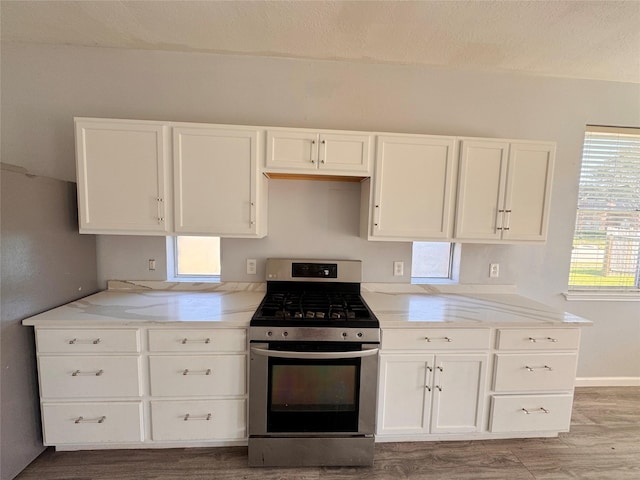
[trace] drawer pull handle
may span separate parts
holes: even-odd
[[[549,366],[545,365],[540,367],[535,367],[525,366],[525,369],[529,371],[529,372],[533,372],[536,370],[542,370],[553,371],[553,369]]]
[[[193,420],[201,420],[210,421],[212,417],[212,416],[211,412],[206,415],[198,417],[199,416],[191,416],[188,412],[184,417],[184,421]]]
[[[98,344],[102,341],[101,340],[100,338],[85,340],[80,340],[76,338],[74,338],[68,341],[69,345],[80,344]]]
[[[182,373],[183,376],[190,375],[211,375],[212,371],[211,369],[202,370],[198,371],[191,371],[188,369],[184,369]]]
[[[554,338],[550,337],[542,337],[536,338],[532,337],[528,337],[528,340],[533,343],[537,343],[539,341],[546,341],[554,343],[558,342],[558,340]]]
[[[74,420],[75,425],[76,424],[85,423],[102,423],[106,420],[106,416],[102,416],[95,419],[85,419],[84,417],[80,416]]]
[[[79,370],[77,370],[73,371],[71,375],[74,376],[99,376],[103,375],[104,371],[105,370],[100,369],[100,370],[93,372],[83,372]]]
[[[211,339],[209,338],[204,339],[196,340],[185,338],[184,337],[181,341],[181,342],[183,345],[189,343],[187,342],[196,343],[202,343],[207,344],[211,343]]]
[[[440,340],[448,342],[452,342],[452,339],[449,337],[445,337],[447,336],[441,338],[437,338],[425,337],[425,341],[428,342],[430,342]]]
[[[549,414],[550,412],[549,410],[542,407],[539,408],[534,410],[529,410],[525,408],[522,408],[522,410],[525,414],[540,413]]]

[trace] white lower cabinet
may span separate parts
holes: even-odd
[[[149,357],[151,392],[152,397],[182,396],[244,395],[246,391],[245,383],[246,355],[202,355],[180,356],[154,356]]]
[[[36,328],[37,349],[44,445],[63,450],[106,448],[128,448],[138,446],[198,446],[237,445],[246,442],[247,432],[247,355],[246,328],[189,328],[188,323],[186,327],[95,328]]]
[[[151,401],[151,416],[152,436],[153,440],[160,441],[207,440],[213,439],[224,440],[232,439],[237,440],[246,438],[246,399],[220,399],[216,400],[188,401]]]
[[[246,442],[247,432],[247,328],[213,328],[209,329],[173,328],[150,328],[148,332],[149,346],[149,381],[151,441],[156,442],[196,442],[200,445],[215,442],[222,444]]]
[[[484,397],[487,355],[481,354],[395,355],[381,355],[379,399],[377,430],[377,435],[475,432],[480,429]]]
[[[493,377],[493,390],[489,423],[489,431],[493,433],[509,433],[520,437],[541,432],[549,432],[554,433],[568,431],[570,425],[580,332],[578,328],[503,328],[496,331],[496,348]]]
[[[140,365],[140,356],[55,356],[45,355],[39,357],[40,381],[41,395],[45,398],[85,398],[108,397],[137,397],[141,395]]]
[[[553,436],[569,430],[580,333],[578,328],[483,328],[427,327],[423,328],[383,328],[380,359],[376,437],[377,441],[461,440]]]
[[[101,401],[80,403],[74,402],[64,403],[42,402],[43,435],[44,445],[87,444],[116,443],[142,443],[144,430],[143,425],[142,402],[125,402]]]
[[[491,415],[489,430],[494,433],[519,432],[568,431],[570,425],[573,394],[559,394],[557,395],[508,395],[494,396],[492,400]]]

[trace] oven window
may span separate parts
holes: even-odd
[[[272,411],[280,412],[289,411],[354,411],[356,407],[356,380],[357,370],[355,365],[274,365],[272,369],[272,384],[271,405]]]
[[[322,360],[310,360],[271,358],[269,369],[269,384],[267,424],[269,432],[334,432],[357,431],[359,410],[358,406],[360,382],[360,359]]]

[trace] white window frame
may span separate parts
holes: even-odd
[[[204,282],[217,283],[221,282],[222,270],[219,275],[191,275],[179,274],[177,268],[178,264],[177,263],[178,254],[177,249],[177,236],[166,237],[167,267],[167,280],[174,282]],[[222,242],[220,242],[220,257],[222,257]]]
[[[640,184],[640,128],[612,127],[587,125],[585,136],[579,190],[578,208],[568,283],[568,291],[564,296],[570,300],[625,300],[640,301],[640,252],[637,253],[636,238],[640,241],[640,224],[636,227],[634,222],[640,222],[640,211],[637,204],[637,194],[633,190],[636,184]],[[639,255],[636,271],[630,273],[635,276],[633,286],[597,284],[580,285],[577,280],[572,281],[576,265],[581,259],[583,264],[589,260],[593,263],[606,262],[606,258],[615,258],[616,251],[611,252],[611,242],[615,241],[615,235],[607,235],[611,218],[627,220],[627,225],[620,236],[622,240],[627,240],[624,255],[619,255],[620,268],[634,267],[632,255]],[[630,181],[628,185],[616,183],[620,196],[615,198],[619,202],[608,202],[606,207],[595,208],[591,205],[580,205],[580,198],[590,193],[594,198],[601,194],[602,204],[606,201],[606,192],[617,191],[610,186],[600,185],[594,187],[584,175],[585,164],[590,168],[597,168],[603,165],[609,166],[608,176],[617,180],[619,175],[629,175]],[[586,247],[580,247],[578,242],[588,233],[583,224],[581,229],[581,212],[594,212],[594,217],[584,216],[600,230],[605,229],[606,246],[602,250],[592,245],[588,246],[595,252],[590,254]],[[616,153],[612,141],[625,142],[624,155]],[[598,213],[604,220],[597,222]],[[613,159],[613,164],[605,164]],[[620,151],[624,150],[621,143]],[[616,175],[611,175],[612,170]]]

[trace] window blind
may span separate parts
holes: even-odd
[[[640,128],[588,126],[584,141],[575,232],[572,251],[569,284],[571,290],[584,289],[639,290],[640,282]]]

